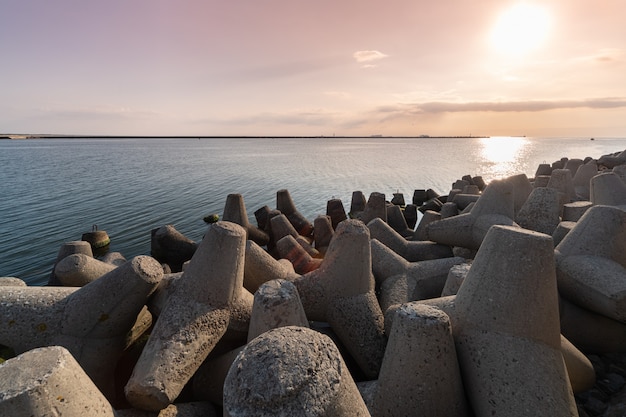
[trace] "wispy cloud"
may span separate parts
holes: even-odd
[[[581,57],[576,60],[584,62],[590,62],[602,64],[606,64],[617,63],[626,61],[626,50],[617,48],[604,48],[597,51],[596,53]]]
[[[373,62],[378,61],[387,57],[387,55],[379,51],[375,50],[361,50],[363,51],[358,51],[353,54],[353,58],[355,59],[357,63],[361,63],[363,68],[369,68],[377,66]]]
[[[446,102],[442,101],[432,102],[402,104],[381,106],[376,111],[380,113],[405,113],[410,114],[469,112],[535,112],[562,109],[582,108],[601,109],[626,107],[626,98],[601,98],[581,100],[561,100],[551,101],[541,100],[501,102],[497,101],[491,102]]]

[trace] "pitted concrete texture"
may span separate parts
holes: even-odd
[[[319,268],[298,278],[294,282],[298,290],[305,311],[309,320],[325,321],[329,322],[344,344],[357,361],[360,368],[370,378],[376,378],[384,351],[385,339],[383,325],[383,315],[374,292],[375,285],[372,268],[369,231],[363,222],[350,218],[340,223],[334,235],[324,259]],[[338,326],[346,326],[341,330]]]
[[[55,275],[63,286],[68,286],[81,287],[99,278],[105,274],[116,268],[116,266],[99,260],[84,254],[72,254],[59,261],[54,270]]]
[[[293,283],[285,280],[272,280],[262,285],[254,295],[254,301],[248,334],[248,341],[250,341],[259,335],[271,329],[290,325],[294,325],[304,327],[308,327],[309,323],[301,303],[297,289]]]
[[[110,364],[115,363],[126,343],[126,338],[148,298],[163,276],[161,265],[153,258],[146,256],[138,256],[84,287],[5,287],[0,293],[0,317],[4,317],[0,325],[0,344],[13,348],[17,354],[37,347],[59,345],[68,349],[99,388],[105,395],[111,395],[114,369]]]
[[[533,189],[526,201],[517,213],[515,220],[517,224],[524,228],[535,231],[551,235],[561,220],[559,215],[561,211],[559,195],[557,190],[551,188],[542,187]]]
[[[572,230],[567,234],[555,249],[558,284],[563,297],[583,307],[622,322],[626,322],[626,211],[614,206],[594,206],[587,211]]]
[[[427,416],[451,416],[460,417],[469,415],[453,338],[449,317],[442,311],[434,307],[410,303],[403,305],[395,311],[395,316],[379,377],[377,391],[374,397],[372,414],[378,417],[412,416],[417,414]]]
[[[476,415],[495,415],[520,416],[537,415],[538,409],[545,416],[577,416],[576,406],[561,351],[560,329],[553,245],[551,236],[518,228],[494,225],[487,235],[454,302],[453,330],[465,387]]]
[[[337,348],[330,338],[307,328],[289,326],[269,331],[257,337],[244,348],[231,367],[224,385],[224,417],[300,416],[315,417],[354,417],[370,415],[362,398]]]
[[[74,417],[84,416],[105,417],[115,417],[116,414],[111,405],[85,373],[68,350],[59,346],[33,349],[7,361],[0,366],[0,416],[12,417],[53,416]]]
[[[211,225],[197,250],[176,286],[176,291],[168,297],[166,305],[159,318],[125,388],[126,397],[134,407],[154,411],[165,408],[177,398],[183,388],[225,333],[231,321],[242,323],[249,319],[252,302],[251,295],[248,311],[243,304],[243,270],[246,232],[241,226],[234,223],[221,221]]]

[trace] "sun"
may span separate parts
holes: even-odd
[[[490,34],[490,41],[495,50],[503,54],[510,55],[523,55],[541,46],[547,37],[551,23],[550,15],[547,9],[541,6],[528,3],[519,3],[506,9],[499,15],[493,28]]]

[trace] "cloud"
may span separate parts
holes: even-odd
[[[618,108],[626,107],[626,98],[595,98],[597,99],[548,101],[544,100],[518,101],[501,102],[497,101],[493,102],[445,102],[441,101],[433,102],[402,104],[382,106],[377,109],[378,113],[414,114],[439,113],[474,112],[536,112],[560,109],[585,108],[597,109]]]
[[[595,53],[590,55],[579,57],[574,61],[589,62],[601,64],[607,64],[624,62],[626,59],[626,50],[617,48],[604,48],[599,50]]]
[[[368,63],[373,61],[377,61],[387,57],[388,56],[377,50],[364,50],[362,51],[358,51],[353,54],[354,59],[359,63]]]

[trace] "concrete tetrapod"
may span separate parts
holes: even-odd
[[[288,326],[271,330],[259,336],[246,345],[229,370],[224,386],[224,417],[286,417],[296,416],[319,417],[350,417],[371,416],[336,346],[329,337],[308,328],[292,326]]]
[[[577,410],[561,351],[558,302],[553,243],[548,235],[508,226],[493,226],[489,231],[455,299],[453,330],[465,387],[474,412],[479,416],[501,415],[510,417],[534,415],[551,416],[578,416]]]
[[[258,290],[254,295],[254,301],[248,336],[248,342],[267,331],[276,328],[286,326],[297,326],[308,327],[309,323],[301,304],[297,290],[291,282],[285,280],[275,279],[267,282],[260,286]],[[201,399],[209,400],[216,404],[222,405],[224,382],[229,369],[238,354],[244,348],[243,346],[236,349],[206,360],[194,375],[193,382],[194,395]]]
[[[54,272],[61,285],[66,286],[70,286],[81,287],[99,278],[117,267],[113,264],[109,264],[85,254],[76,253],[68,256],[59,261],[56,266]]]
[[[0,344],[10,347],[18,354],[37,347],[57,345],[67,348],[102,392],[109,396],[113,395],[113,381],[114,365],[126,343],[126,338],[148,298],[163,276],[163,269],[155,259],[147,256],[138,256],[84,287],[4,287],[0,293],[0,315],[3,319],[0,323]]]
[[[51,346],[34,349],[8,360],[0,366],[0,416],[12,417],[54,416],[71,417],[88,416],[101,417],[115,417],[116,413],[111,405],[86,374],[68,350],[60,346]]]
[[[360,220],[348,219],[339,224],[324,259],[319,268],[297,278],[294,282],[297,288],[305,311],[309,320],[328,322],[341,341],[354,358],[360,368],[368,378],[373,379],[378,375],[386,341],[384,333],[384,318],[374,291],[375,284],[372,269],[369,230]]]
[[[608,172],[594,176],[590,181],[590,200],[595,205],[605,205],[616,206],[626,210],[626,185],[616,173]]]
[[[377,383],[377,387],[372,406],[372,414],[377,417],[410,417],[416,415],[462,417],[468,415],[468,408],[462,383],[449,317],[442,311],[434,307],[410,303],[403,305],[395,311],[395,316],[379,377]]]
[[[557,190],[545,187],[541,187],[532,190],[526,201],[517,213],[515,220],[517,224],[524,228],[535,231],[551,235],[559,224],[561,210],[559,200],[559,194]]]
[[[247,232],[248,239],[252,240],[261,246],[265,246],[269,241],[269,235],[263,230],[253,225],[249,222],[247,213],[242,194],[229,194],[226,200],[222,218],[222,220],[232,222],[241,225]]]
[[[387,212],[386,205],[385,194],[377,192],[372,192],[362,212],[358,213],[356,217],[366,224],[370,222],[373,219],[377,217],[381,218],[385,223],[387,220]]]
[[[169,265],[173,272],[180,272],[184,263],[191,259],[197,248],[197,243],[188,238],[175,229],[173,225],[165,225],[151,231],[151,255],[160,262]]]
[[[248,342],[266,331],[276,328],[286,326],[294,326],[309,327],[309,323],[301,303],[297,289],[293,283],[285,280],[271,280],[262,285],[254,295],[254,301],[253,308],[248,335]]]
[[[255,293],[262,284],[273,279],[283,279],[292,281],[301,275],[295,272],[293,265],[289,260],[283,259],[277,260],[266,251],[253,241],[249,240],[246,243],[244,274],[244,286],[250,293]]]
[[[93,252],[91,246],[89,242],[83,241],[71,241],[63,244],[57,253],[57,257],[48,280],[48,286],[58,286],[62,285],[56,276],[55,272],[56,266],[61,260],[68,256],[72,254],[76,254],[81,253],[93,257]]]
[[[478,249],[491,226],[498,225],[517,226],[514,222],[514,194],[512,185],[504,180],[493,180],[486,188],[469,213],[465,213],[452,217],[432,222],[427,225],[427,236],[429,240],[446,245],[457,246],[472,249]]]
[[[155,411],[165,408],[176,399],[185,385],[226,332],[232,316],[236,314],[232,310],[239,292],[243,287],[243,275],[246,232],[241,226],[234,223],[221,221],[210,225],[199,247],[177,283],[174,293],[170,295],[164,309],[160,315],[125,388],[126,398],[136,408]]]
[[[318,268],[322,261],[321,259],[312,257],[301,245],[292,235],[287,235],[276,242],[276,247],[278,252],[281,257],[290,261],[293,265],[295,272],[299,274],[305,274]]]
[[[376,280],[381,286],[380,304],[383,311],[395,304],[401,304],[411,301],[430,298],[439,297],[443,290],[450,270],[453,266],[464,263],[466,259],[459,257],[452,257],[415,262],[408,262],[376,239],[371,239],[372,269]]]
[[[563,297],[580,306],[613,319],[626,323],[626,211],[612,206],[592,206],[582,217],[573,228],[561,241],[555,249],[556,264],[559,289]]]
[[[410,262],[412,262],[449,257],[453,257],[452,249],[447,245],[443,245],[430,241],[409,241],[392,228],[380,218],[375,218],[367,224],[372,239],[376,239]]]
[[[296,208],[292,198],[288,190],[286,189],[282,189],[276,192],[276,209],[286,216],[289,221],[300,235],[308,237],[312,235],[313,231],[313,226]]]

